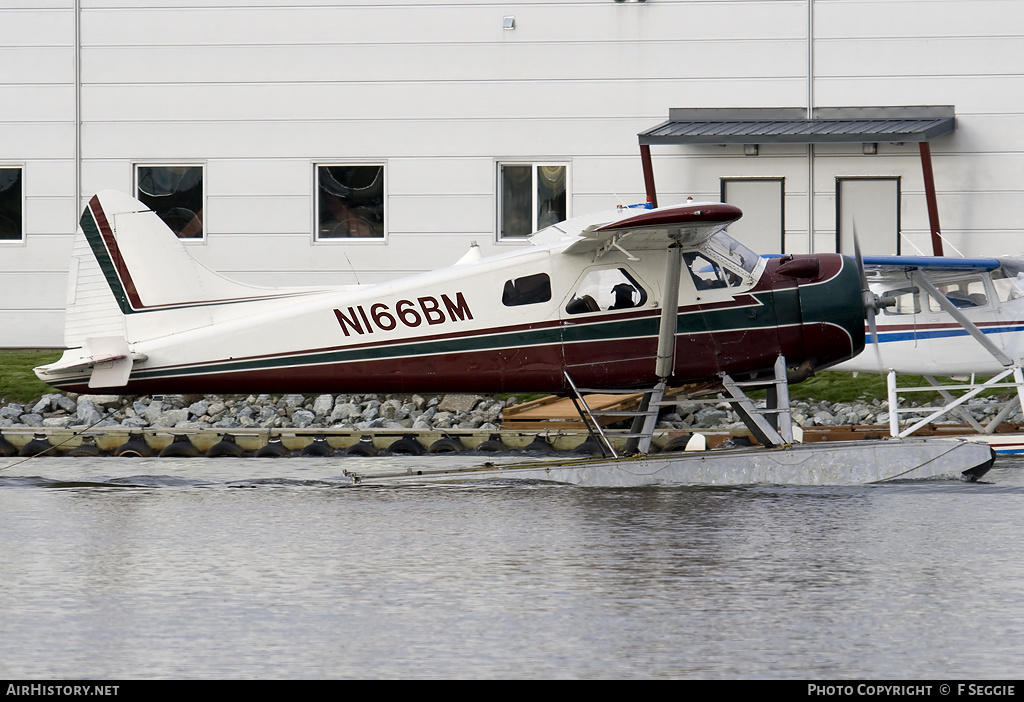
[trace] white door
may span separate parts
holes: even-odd
[[[900,179],[896,177],[839,177],[837,181],[837,252],[849,255],[854,254],[853,233],[855,228],[860,245],[862,255],[895,255],[900,253],[899,241],[900,221]]]
[[[739,207],[743,213],[743,217],[728,227],[729,234],[759,254],[784,253],[784,178],[721,178],[722,201]]]

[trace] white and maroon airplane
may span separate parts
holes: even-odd
[[[719,203],[696,203],[652,209],[622,208],[571,219],[534,233],[527,248],[485,259],[470,254],[448,268],[374,285],[303,288],[262,288],[229,280],[201,265],[152,211],[128,195],[106,190],[92,197],[82,216],[71,263],[64,352],[60,361],[35,369],[42,381],[75,392],[161,393],[518,391],[567,392],[573,386],[596,388],[641,388],[719,378],[722,373],[745,378],[774,372],[781,357],[788,368],[821,369],[858,355],[864,345],[865,308],[855,261],[837,254],[796,255],[765,260],[725,234],[724,228],[742,215],[736,207]]]

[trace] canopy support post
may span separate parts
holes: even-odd
[[[920,141],[919,146],[922,165],[922,169],[933,251],[933,256],[943,256],[943,249],[936,194],[932,165],[930,147],[928,141]]]
[[[654,209],[658,207],[656,190],[654,178],[652,161],[651,157],[650,146],[646,144],[640,144],[640,152],[647,200]]]

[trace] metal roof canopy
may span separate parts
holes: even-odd
[[[955,106],[888,106],[884,107],[821,107],[812,109],[809,118],[807,108],[670,108],[669,120],[638,134],[647,199],[657,208],[657,199],[650,148],[653,144],[738,144],[795,143],[799,144],[844,143],[911,142],[919,145],[934,256],[943,256],[943,251],[929,141],[955,131]]]
[[[911,142],[926,142],[955,130],[954,106],[909,106],[905,107],[830,107],[814,108],[809,119],[806,108],[696,108],[671,108],[669,114],[669,120],[639,134],[640,145],[665,144],[740,144],[790,143]]]

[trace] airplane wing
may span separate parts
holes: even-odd
[[[884,277],[889,273],[902,274],[907,271],[921,269],[927,271],[944,272],[991,271],[1000,267],[1003,263],[997,258],[975,258],[924,256],[864,256],[864,263],[865,271]]]
[[[581,238],[569,245],[564,251],[568,254],[603,253],[611,248],[625,247],[631,250],[665,249],[674,244],[686,247],[695,247],[742,216],[740,209],[732,205],[721,203],[690,203],[683,205],[647,210],[637,215],[628,213],[620,219],[606,223],[590,225],[580,232]]]

